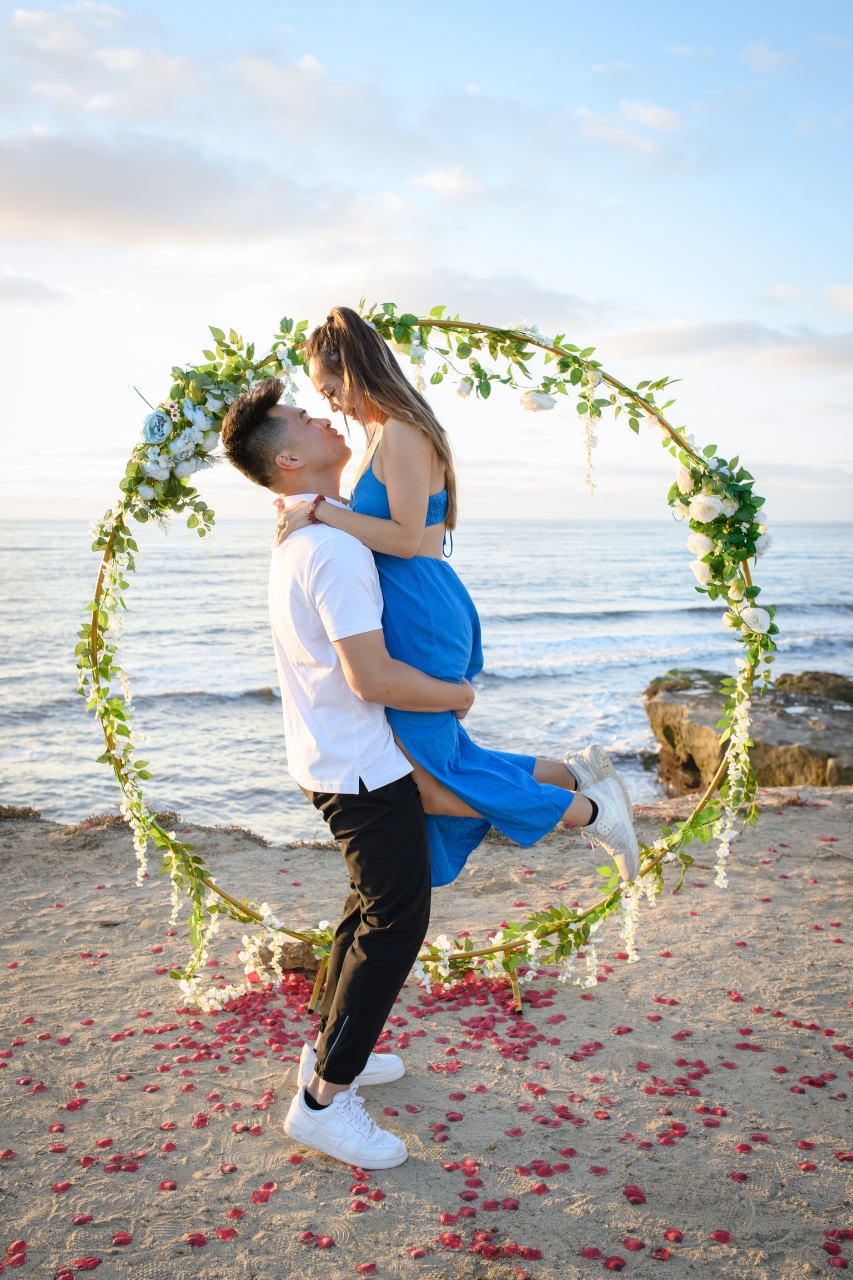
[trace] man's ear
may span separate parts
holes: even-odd
[[[287,471],[292,471],[300,469],[306,465],[291,450],[283,450],[274,457],[275,464],[280,470]]]

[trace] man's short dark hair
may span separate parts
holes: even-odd
[[[278,403],[285,388],[279,378],[270,378],[248,392],[237,397],[230,407],[223,421],[221,436],[226,454],[233,465],[259,486],[268,487],[276,480],[275,454],[287,444],[287,425],[280,416],[272,417],[270,412]]]

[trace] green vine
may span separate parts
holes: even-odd
[[[612,409],[638,435],[643,425],[657,429],[677,471],[667,499],[676,517],[687,522],[697,591],[726,606],[724,621],[742,647],[738,678],[724,681],[727,698],[719,726],[724,751],[717,774],[690,816],[641,849],[641,868],[636,882],[624,886],[611,866],[602,867],[602,897],[587,911],[555,906],[504,927],[487,948],[475,949],[470,940],[440,938],[424,947],[414,971],[427,986],[452,984],[472,972],[508,976],[520,1001],[519,979],[531,980],[538,964],[558,964],[567,981],[580,954],[586,959],[585,985],[596,981],[595,934],[606,919],[616,913],[629,959],[638,959],[634,939],[640,898],[644,892],[652,904],[663,888],[663,865],[676,862],[681,880],[693,860],[687,849],[695,841],[719,840],[716,884],[726,887],[726,865],[738,821],[755,824],[756,785],[748,754],[751,699],[769,685],[777,631],[773,606],[760,607],[750,568],[770,543],[753,479],[738,460],[718,460],[716,446],[699,447],[683,427],[673,427],[663,414],[675,401],[656,402],[673,383],[666,377],[629,387],[601,368],[593,349],[545,337],[534,327],[503,328],[445,317],[443,306],[420,318],[389,303],[367,308],[361,314],[393,348],[413,364],[417,389],[425,393],[427,361],[435,364],[428,381],[435,386],[455,372],[458,396],[489,398],[494,384],[521,391],[522,408],[539,413],[556,407],[560,396],[574,398],[587,464],[587,482],[592,492],[592,457],[603,412]],[[96,527],[93,549],[102,556],[95,590],[77,645],[78,689],[102,724],[106,748],[98,761],[112,767],[121,793],[121,810],[132,829],[142,883],[149,839],[161,856],[160,871],[172,880],[173,920],[186,902],[191,954],[185,967],[170,971],[186,995],[205,1008],[218,1008],[245,989],[247,984],[205,989],[201,974],[210,941],[225,916],[252,928],[241,953],[248,982],[258,981],[265,967],[280,978],[279,949],[286,936],[309,943],[324,967],[333,941],[328,921],[302,933],[285,927],[268,905],[237,899],[218,886],[195,849],[164,828],[146,806],[142,784],[151,777],[146,761],[136,759],[131,726],[131,695],[119,655],[124,598],[139,550],[127,522],[154,520],[164,526],[178,514],[203,538],[212,530],[215,515],[194,486],[191,477],[215,464],[222,419],[235,398],[267,378],[282,379],[285,403],[294,403],[308,322],[284,318],[269,350],[261,356],[235,332],[210,327],[214,344],[199,365],[173,368],[169,395],[147,418],[120,485],[121,499]],[[542,357],[538,381],[531,362]]]

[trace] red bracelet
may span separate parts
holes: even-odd
[[[311,503],[307,517],[309,524],[317,525],[322,523],[317,517],[316,512],[318,505],[325,500],[325,496],[321,494],[318,494]]]

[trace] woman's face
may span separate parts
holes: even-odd
[[[343,381],[341,377],[332,373],[315,361],[310,361],[308,370],[310,380],[316,391],[323,397],[331,411],[336,413],[340,412],[346,414],[352,413],[353,407],[344,403]]]

